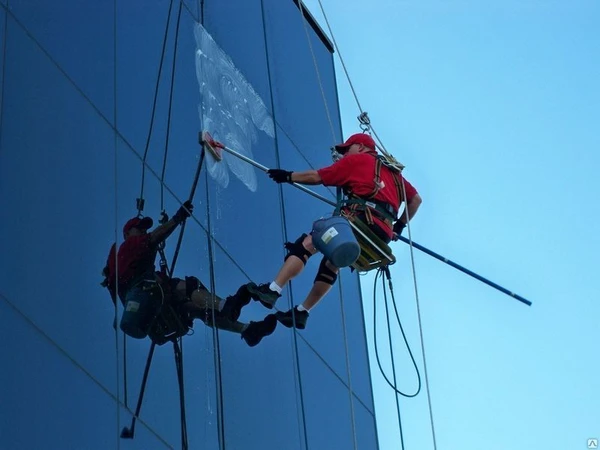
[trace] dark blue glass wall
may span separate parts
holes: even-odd
[[[300,170],[330,165],[329,147],[342,139],[332,54],[292,0],[182,1],[123,1],[105,2],[0,0],[0,207],[2,211],[0,290],[0,361],[0,448],[18,449],[180,448],[179,398],[172,347],[168,344],[156,349],[134,441],[119,440],[120,428],[129,424],[136,403],[150,342],[124,338],[112,328],[115,311],[108,294],[99,284],[110,244],[122,241],[121,229],[125,221],[136,214],[136,198],[141,195],[142,163],[145,159],[144,214],[157,218],[163,207],[171,215],[190,194],[194,175],[201,160],[198,133],[204,128],[203,109],[210,101],[199,84],[195,62],[198,52],[194,31],[199,22],[261,100],[272,122],[272,132],[256,130],[241,150],[264,166]],[[193,334],[183,339],[189,448],[224,449],[377,449],[373,403],[358,277],[344,270],[339,283],[311,315],[308,328],[300,333],[281,327],[252,349],[235,333],[215,331],[198,321]],[[196,275],[219,296],[231,295],[242,283],[272,281],[284,257],[283,243],[309,231],[313,220],[331,212],[329,206],[291,187],[274,185],[262,172],[227,155],[222,163],[205,162],[194,194],[195,216],[188,220],[174,275]],[[309,290],[320,260],[315,256],[278,302],[279,310],[301,302]],[[254,302],[243,310],[241,321],[261,320],[268,311]],[[166,254],[171,261],[179,232],[167,241]],[[321,187],[314,190],[333,200],[333,193]],[[226,184],[213,170],[228,178]]]

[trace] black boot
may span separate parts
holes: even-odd
[[[273,333],[277,324],[277,320],[275,314],[270,314],[261,321],[257,322],[250,322],[248,326],[241,334],[242,339],[251,347],[258,345],[263,338]]]
[[[255,283],[250,283],[246,285],[251,296],[254,300],[259,301],[268,309],[272,309],[276,303],[277,299],[281,297],[281,295],[275,291],[271,290],[268,283],[261,284],[257,286]]]
[[[225,304],[222,309],[218,314],[219,316],[227,319],[233,322],[236,322],[241,314],[241,309],[250,302],[251,298],[249,290],[249,286],[256,287],[256,284],[251,282],[245,285],[242,285],[234,295],[227,297]]]
[[[309,315],[308,310],[300,311],[296,307],[286,312],[277,312],[276,314],[277,320],[285,326],[289,328],[294,327],[294,321],[296,329],[305,329],[307,320]]]

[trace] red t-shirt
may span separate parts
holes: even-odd
[[[116,246],[114,243],[109,254],[107,262],[108,272],[107,277],[109,290],[114,300],[116,291],[115,285],[116,273],[118,267],[119,293],[122,300],[126,292],[131,286],[132,282],[136,281],[145,274],[154,273],[155,265],[154,265],[157,253],[157,247],[151,243],[149,233],[137,236],[131,236],[124,241],[119,248],[118,255],[115,260],[115,252]]]
[[[365,198],[370,195],[375,187],[374,183],[376,163],[376,156],[372,153],[359,153],[345,156],[335,163],[318,171],[324,185],[341,187],[359,197]],[[375,196],[374,199],[389,204],[398,212],[403,199],[399,198],[392,171],[383,165],[380,172],[380,178],[384,186]],[[412,199],[417,193],[416,189],[399,174],[400,181],[404,183],[407,199]],[[391,238],[394,234],[390,227],[373,214],[374,222]]]

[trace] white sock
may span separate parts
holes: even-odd
[[[306,308],[301,304],[296,307],[301,313],[301,311],[305,311],[309,313],[310,311],[310,310]]]
[[[279,294],[281,294],[282,290],[282,287],[281,287],[274,282],[276,281],[273,281],[269,286],[270,290],[277,292]]]

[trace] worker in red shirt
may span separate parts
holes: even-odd
[[[309,185],[319,185],[342,187],[348,198],[342,209],[346,215],[352,215],[366,223],[372,232],[386,243],[397,239],[409,220],[415,215],[422,201],[415,188],[397,172],[380,162],[374,141],[369,134],[359,133],[351,136],[342,144],[336,146],[336,150],[342,158],[330,166],[317,170],[310,170],[302,172],[292,172],[279,169],[268,169],[269,176],[277,183],[292,182]],[[293,243],[285,244],[288,251],[283,265],[273,282],[258,285],[252,284],[246,285],[252,298],[259,301],[268,308],[273,308],[285,284],[302,271],[308,259],[317,251],[313,244],[311,235],[304,234]],[[320,265],[312,288],[304,302],[286,313],[277,313],[278,320],[287,327],[293,327],[294,321],[297,328],[304,329],[311,309],[326,295],[336,281],[339,269],[324,257]],[[398,216],[400,205],[405,202],[404,212]]]
[[[161,302],[169,302],[184,321],[189,322],[195,318],[203,320],[207,325],[213,326],[213,311],[215,327],[242,334],[243,339],[251,346],[257,345],[263,337],[273,332],[277,322],[274,315],[269,316],[262,321],[246,324],[238,321],[242,308],[251,301],[247,287],[253,284],[244,285],[232,296],[222,299],[213,295],[196,277],[168,278],[166,274],[155,270],[155,262],[159,247],[193,211],[193,204],[187,200],[171,219],[149,232],[153,225],[153,220],[149,217],[135,217],[127,221],[123,228],[124,242],[120,245],[117,256],[115,243],[111,248],[104,271],[105,279],[102,285],[107,286],[114,304],[118,296],[125,309],[121,323],[121,327],[125,333],[135,338],[143,338],[147,336],[151,323],[160,307]]]

